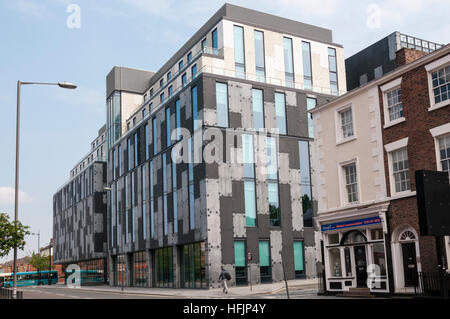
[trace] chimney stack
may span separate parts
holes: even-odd
[[[396,52],[396,66],[397,68],[404,65],[412,62],[418,59],[427,54],[426,52],[413,49],[406,48],[402,48]]]

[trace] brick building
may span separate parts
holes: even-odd
[[[397,72],[379,83],[379,94],[383,144],[384,148],[384,165],[386,174],[387,195],[391,198],[387,217],[392,240],[392,262],[396,291],[412,291],[411,287],[415,284],[416,271],[430,272],[437,270],[437,257],[435,247],[435,238],[431,236],[420,236],[414,172],[418,170],[449,170],[448,164],[450,153],[450,48],[448,45],[435,53],[427,55],[423,52],[405,48],[397,51]],[[448,239],[445,247],[449,249]]]
[[[321,230],[327,291],[350,291],[354,288],[369,288],[371,292],[386,293],[414,293],[418,273],[437,271],[437,260],[434,237],[420,236],[414,176],[414,171],[423,169],[449,171],[450,151],[450,44],[429,53],[406,48],[399,49],[396,53],[396,69],[335,99],[312,110],[315,139],[312,152],[315,165],[313,184],[317,185],[319,209],[316,220]],[[449,255],[448,236],[445,241],[447,260]]]

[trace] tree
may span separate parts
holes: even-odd
[[[14,247],[16,247],[19,249],[23,249],[25,245],[25,236],[30,234],[29,230],[29,226],[25,226],[19,221],[10,221],[9,216],[5,213],[0,213],[0,257],[7,256]]]
[[[47,270],[49,267],[49,257],[40,255],[33,252],[30,260],[29,263],[32,266],[36,269],[41,270]]]

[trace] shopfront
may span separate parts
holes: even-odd
[[[373,292],[388,292],[389,287],[388,282],[386,249],[385,240],[385,234],[383,230],[382,218],[378,216],[373,216],[361,218],[352,217],[355,219],[350,219],[343,221],[334,221],[331,223],[321,222],[321,230],[323,235],[324,245],[325,272],[326,278],[327,290],[332,291],[346,291],[352,288],[369,288]]]

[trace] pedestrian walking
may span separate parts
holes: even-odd
[[[228,288],[227,283],[230,279],[231,281],[231,275],[223,268],[225,267],[221,267],[221,272],[219,278],[220,281],[222,281],[223,291],[226,295],[228,292]]]

